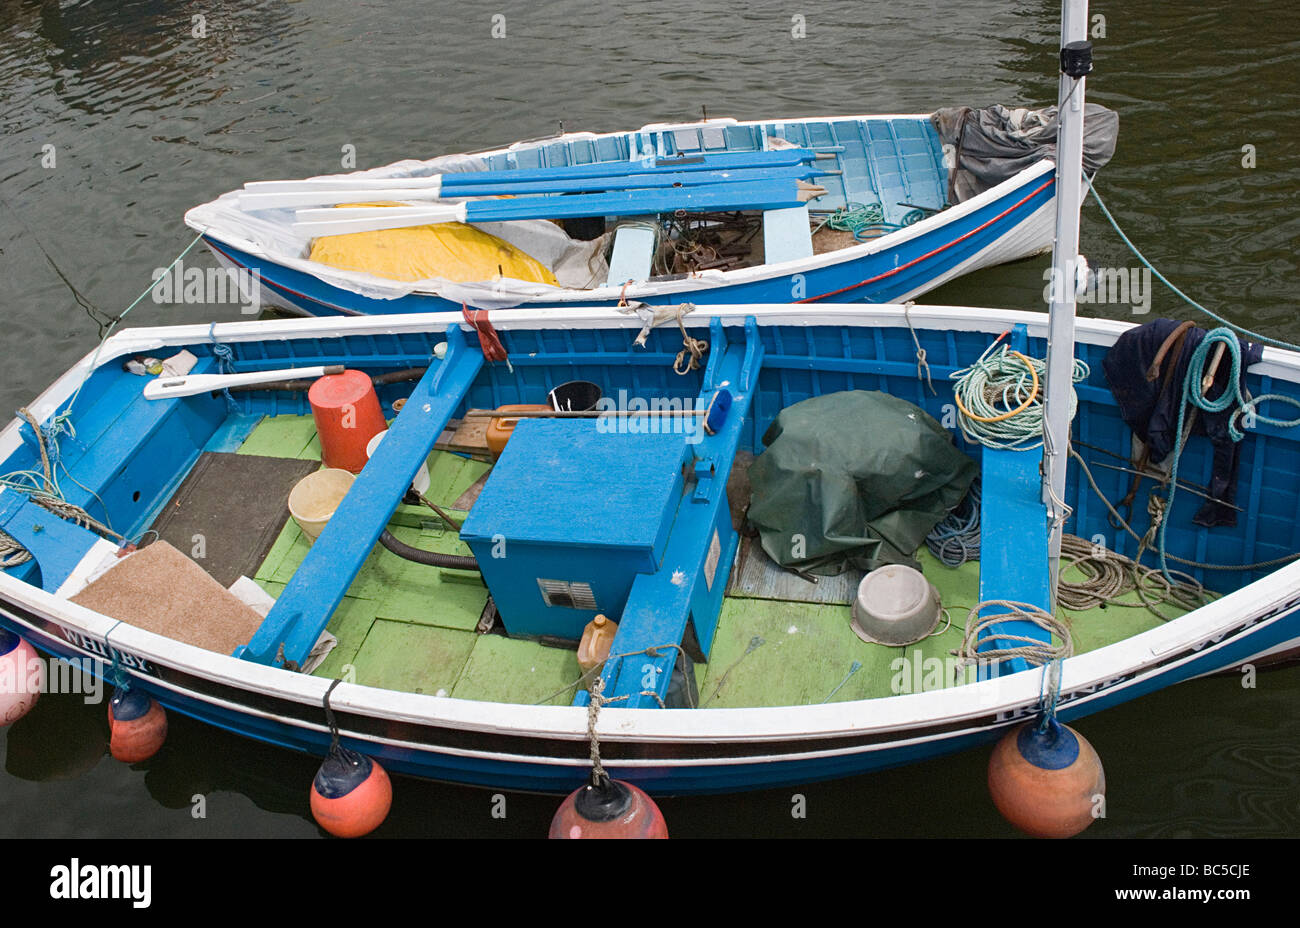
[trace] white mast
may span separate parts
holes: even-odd
[[[1043,496],[1052,530],[1049,549],[1054,579],[1059,561],[1063,521],[1067,512],[1064,502],[1070,428],[1070,395],[1072,387],[1076,293],[1075,277],[1078,252],[1080,210],[1082,199],[1082,165],[1085,79],[1071,76],[1063,71],[1058,84],[1059,123],[1057,144],[1056,219],[1051,285],[1051,295],[1045,393]],[[1086,40],[1088,8],[1087,0],[1062,0],[1061,48]]]

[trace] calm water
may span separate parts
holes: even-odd
[[[483,147],[566,128],[613,129],[708,113],[753,118],[832,113],[921,112],[956,103],[1042,105],[1055,101],[1056,2],[748,3],[740,9],[684,0],[618,5],[504,2],[469,11],[464,3],[372,2],[0,2],[0,277],[8,330],[0,345],[0,410],[17,409],[93,345],[97,329],[48,259],[95,308],[118,313],[191,239],[180,218],[186,209],[247,180],[338,171],[341,145],[355,145],[359,166]],[[1299,109],[1300,12],[1287,0],[1236,4],[1218,13],[1191,2],[1094,3],[1106,20],[1088,95],[1121,113],[1120,149],[1098,186],[1135,241],[1175,282],[1232,320],[1300,341],[1295,305],[1300,230],[1300,139],[1288,122]],[[132,770],[105,756],[104,708],[67,696],[43,698],[37,711],[1,736],[0,835],[315,836],[305,796],[317,762],[172,717],[169,744],[152,762]],[[1089,831],[1094,836],[1294,835],[1300,832],[1299,668],[1264,674],[1253,691],[1226,677],[1193,682],[1081,722],[1107,766],[1109,818]],[[791,819],[791,790],[663,802],[675,835],[1010,835],[985,795],[983,750],[896,771],[805,788],[807,819]],[[491,792],[398,779],[393,813],[382,835],[538,836],[544,832],[556,800],[511,794],[505,820],[491,818]],[[928,301],[1041,309],[1045,258],[980,273],[938,291]],[[1091,205],[1084,210],[1083,249],[1094,266],[1131,266],[1123,247]],[[161,307],[145,301],[129,317],[138,325],[235,318],[234,307]],[[1160,291],[1152,314],[1185,315],[1172,298]],[[806,17],[806,39],[790,38],[794,12]],[[206,795],[207,818],[191,816],[192,797]],[[494,13],[504,13],[506,38],[491,38]],[[1242,167],[1242,146],[1255,145],[1257,168]],[[194,15],[205,16],[207,38],[192,37]],[[1120,306],[1088,309],[1125,318]],[[55,167],[41,165],[52,144]]]

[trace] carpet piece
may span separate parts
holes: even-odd
[[[228,587],[241,576],[255,576],[288,518],[288,495],[296,482],[320,467],[317,461],[205,451],[151,527],[160,537],[181,551],[190,553],[220,585]]]
[[[237,647],[247,643],[262,622],[262,617],[225,588],[199,565],[165,541],[155,541],[120,561],[71,598],[72,602],[137,627],[208,650],[229,654]]]

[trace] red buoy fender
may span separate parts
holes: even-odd
[[[310,795],[311,810],[317,823],[328,832],[338,837],[353,838],[367,834],[382,824],[391,809],[392,797],[391,780],[382,766],[368,756],[336,746],[325,759],[314,778]]]
[[[110,726],[110,752],[114,758],[125,763],[137,763],[148,759],[156,754],[165,741],[167,733],[167,719],[165,711],[159,703],[140,689],[117,689],[109,703],[108,714]]]
[[[1094,821],[1105,792],[1105,776],[1099,756],[1087,740],[1072,729],[1051,718],[1044,725],[1035,719],[1008,732],[997,744],[989,760],[988,785],[994,803],[1003,816],[1018,829],[1036,837],[1070,837],[1084,830]]]

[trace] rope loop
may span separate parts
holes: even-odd
[[[677,307],[676,318],[683,341],[683,348],[676,357],[673,366],[673,371],[681,376],[700,368],[700,360],[707,351],[709,344],[707,340],[694,338],[688,334],[684,326],[683,318],[686,312],[691,311],[694,307],[687,308],[687,304],[681,304]]]

